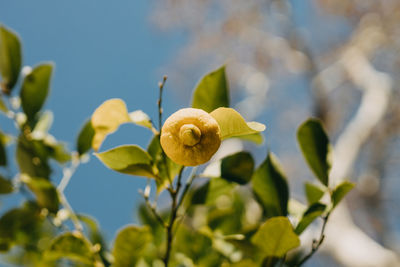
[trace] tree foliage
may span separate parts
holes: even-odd
[[[16,193],[26,200],[21,206],[4,212],[0,219],[0,249],[4,260],[19,266],[186,266],[272,266],[278,262],[285,262],[300,244],[299,236],[315,219],[322,218],[325,224],[331,212],[354,186],[347,181],[334,188],[329,187],[329,161],[330,143],[320,121],[312,118],[299,126],[298,141],[305,159],[320,185],[306,184],[307,207],[300,220],[289,220],[291,215],[289,211],[290,189],[286,175],[274,153],[268,152],[264,161],[257,167],[251,152],[243,151],[231,155],[227,155],[218,162],[208,162],[202,166],[192,167],[192,172],[188,174],[187,167],[176,164],[166,156],[159,141],[161,129],[156,129],[151,118],[142,111],[128,112],[128,106],[122,99],[111,99],[100,105],[77,134],[76,151],[67,151],[64,144],[49,134],[52,118],[51,113],[43,109],[50,88],[53,71],[53,63],[40,64],[24,77],[20,77],[21,54],[19,37],[2,25],[0,44],[2,58],[0,65],[3,93],[0,97],[2,114],[15,121],[17,135],[0,134],[0,193],[4,198]],[[122,227],[110,245],[103,238],[96,222],[88,216],[75,213],[68,203],[64,191],[75,170],[92,149],[98,151],[107,135],[112,134],[122,123],[134,123],[149,129],[154,135],[147,149],[135,144],[124,144],[106,151],[95,153],[96,157],[110,169],[129,175],[145,177],[153,181],[142,191],[144,204],[138,208],[141,225],[130,225]],[[221,139],[239,137],[259,143],[260,132],[265,131],[265,126],[257,122],[248,122],[236,111],[229,107],[229,93],[225,68],[221,67],[203,77],[194,91],[192,102],[193,107],[205,110],[216,120],[220,128]],[[153,197],[165,191],[171,197],[170,207],[161,209],[153,202]],[[56,185],[52,172],[54,162],[63,166],[64,175],[60,183]],[[14,150],[18,168],[12,176],[4,170],[9,167],[10,150]],[[209,176],[204,167],[210,164],[216,164],[219,174],[214,177]],[[21,108],[10,104],[10,96],[20,98]],[[321,200],[322,194],[330,194],[326,203]],[[157,189],[155,194],[150,194],[154,184]]]

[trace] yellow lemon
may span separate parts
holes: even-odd
[[[221,143],[220,130],[218,123],[213,117],[206,112],[200,109],[190,108],[185,108],[179,110],[170,116],[165,122],[162,128],[160,141],[161,145],[167,156],[177,163],[186,166],[196,166],[207,162],[215,153],[218,149]]]

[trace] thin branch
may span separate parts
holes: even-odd
[[[139,192],[143,197],[145,201],[146,206],[148,207],[153,214],[154,216],[164,228],[167,228],[168,226],[162,218],[160,214],[157,211],[155,205],[150,202],[149,197],[149,193],[151,192],[147,192],[147,188],[149,188],[149,184],[147,184],[145,189],[144,192]]]
[[[328,214],[324,217],[323,218],[323,224],[321,230],[319,239],[317,240],[314,239],[312,244],[312,248],[310,252],[300,260],[298,264],[295,266],[299,267],[312,257],[314,253],[318,251],[318,250],[322,244],[325,238],[325,231],[326,225],[330,215],[330,212],[328,212]]]
[[[158,119],[159,126],[159,130],[161,133],[162,123],[162,115],[163,111],[162,106],[162,95],[164,86],[167,79],[167,76],[164,76],[162,82],[159,82],[159,94],[158,105],[158,109],[159,121]]]
[[[176,189],[174,190],[169,191],[172,199],[172,203],[170,221],[168,225],[166,230],[167,246],[165,256],[163,260],[165,267],[168,267],[169,260],[171,252],[173,237],[173,228],[175,221],[177,217],[177,213],[180,203],[180,201],[178,204],[178,195],[181,188],[181,183],[184,166],[181,167],[181,168],[178,176]]]

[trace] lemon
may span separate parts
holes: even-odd
[[[185,108],[179,110],[171,115],[165,122],[162,128],[160,140],[162,147],[167,156],[177,163],[186,166],[196,166],[207,162],[215,154],[219,147],[221,142],[220,129],[216,120],[206,112],[200,109],[190,108]]]

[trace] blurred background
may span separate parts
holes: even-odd
[[[334,145],[332,180],[334,184],[346,178],[357,184],[344,205],[334,213],[329,223],[322,251],[309,266],[387,266],[400,253],[400,212],[398,208],[400,183],[400,104],[399,76],[400,68],[400,2],[396,0],[354,0],[348,1],[318,0],[288,1],[284,0],[248,1],[208,0],[120,1],[111,5],[105,1],[12,1],[0,0],[0,22],[16,31],[23,41],[24,65],[33,66],[42,61],[54,61],[56,66],[50,96],[45,107],[54,112],[53,135],[69,144],[69,148],[73,150],[77,133],[84,122],[103,101],[115,97],[124,99],[130,111],[140,109],[156,119],[157,113],[158,82],[164,74],[168,76],[163,103],[165,117],[178,109],[189,105],[193,87],[204,74],[226,63],[231,92],[231,104],[248,120],[257,120],[267,125],[264,145],[258,146],[234,140],[223,145],[230,151],[245,149],[254,152],[257,163],[263,161],[268,149],[278,155],[289,178],[292,199],[304,200],[302,183],[313,179],[301,156],[295,139],[296,127],[310,115],[322,119]],[[70,204],[77,212],[90,214],[98,220],[108,239],[112,240],[117,229],[138,219],[134,211],[142,199],[137,191],[147,183],[144,179],[118,174],[107,169],[92,156],[90,161],[78,169],[65,191]],[[146,147],[152,135],[146,129],[131,125],[125,125],[107,138],[101,151],[121,144],[138,144]],[[1,128],[6,132],[15,133],[14,125],[0,116]],[[20,204],[16,195],[12,200],[1,200],[2,205],[8,207]],[[308,245],[314,234],[311,228],[304,238]]]

